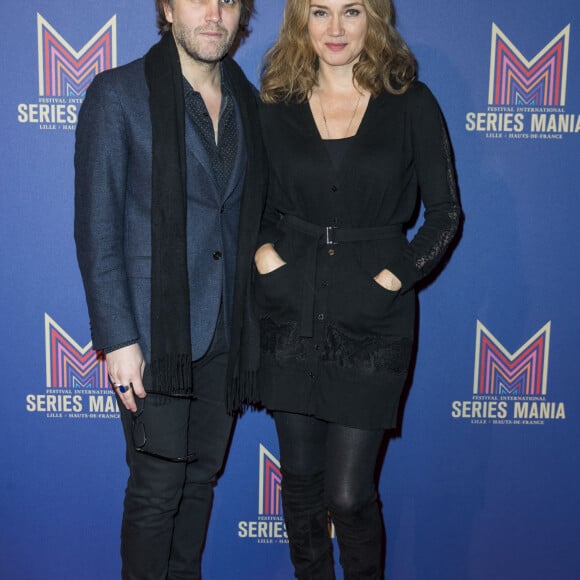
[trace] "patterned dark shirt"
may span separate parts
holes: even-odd
[[[237,153],[238,145],[238,130],[232,94],[223,74],[221,86],[222,98],[218,124],[218,139],[216,144],[215,135],[212,121],[202,97],[189,83],[184,77],[184,88],[185,108],[210,159],[215,179],[223,196],[230,178]]]

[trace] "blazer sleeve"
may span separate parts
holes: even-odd
[[[126,269],[124,245],[125,225],[125,189],[129,151],[126,127],[126,118],[121,101],[115,89],[115,76],[105,73],[97,76],[89,88],[80,111],[76,132],[75,157],[75,209],[74,232],[78,261],[83,281],[91,324],[91,332],[94,348],[108,350],[117,345],[123,345],[138,341],[139,337],[131,300]]]
[[[422,83],[416,83],[409,91],[409,110],[414,170],[424,211],[422,224],[398,261],[390,266],[391,271],[401,280],[403,292],[413,287],[415,283],[432,271],[444,256],[458,230],[462,217],[450,142],[442,114],[434,97],[428,88]]]

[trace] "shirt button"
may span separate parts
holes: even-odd
[[[325,319],[325,315],[323,313],[319,313],[321,314],[318,314],[317,318],[319,321],[323,321]]]
[[[213,259],[216,260],[216,261],[221,259],[222,255],[223,254],[219,251],[215,251],[213,254]]]

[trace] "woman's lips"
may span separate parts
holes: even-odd
[[[346,43],[326,43],[325,45],[329,50],[334,52],[338,52],[344,49],[347,45]]]

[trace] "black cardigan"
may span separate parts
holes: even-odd
[[[433,270],[443,256],[458,229],[461,213],[449,142],[438,104],[426,85],[417,81],[404,95],[383,93],[371,100],[356,137],[344,156],[341,169],[335,168],[320,137],[308,104],[264,106],[262,110],[264,137],[271,168],[271,180],[266,212],[259,243],[276,242],[276,225],[281,214],[296,215],[323,226],[370,227],[397,224],[404,228],[412,218],[417,202],[417,190],[425,207],[424,222],[403,254],[385,265],[402,281],[402,292],[408,291],[419,280]]]

